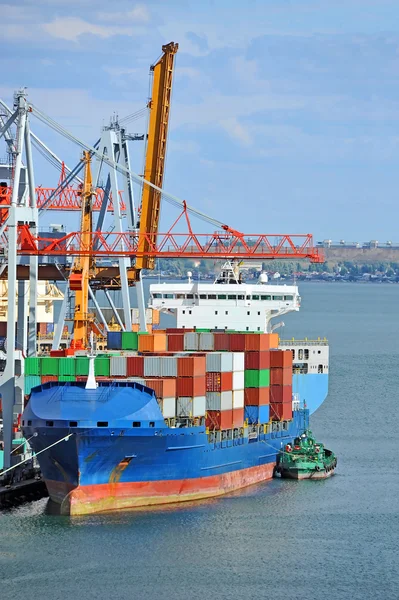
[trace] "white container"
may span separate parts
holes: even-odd
[[[177,398],[176,409],[176,416],[181,417],[188,417],[192,416],[193,408],[193,398],[191,397],[179,397]]]
[[[233,405],[233,391],[226,391],[224,392],[206,392],[206,410],[217,410],[222,411],[227,410],[231,410]]]
[[[231,372],[233,369],[233,353],[229,352],[223,352],[217,353],[213,352],[206,355],[206,372]]]
[[[199,334],[194,332],[189,332],[184,334],[184,349],[187,351],[198,351],[199,347]]]
[[[199,350],[202,351],[213,351],[214,349],[214,337],[213,333],[207,332],[202,332],[200,333],[199,334]]]
[[[110,376],[126,376],[127,360],[125,356],[111,356],[110,361]]]
[[[237,371],[233,372],[233,391],[238,390],[244,389],[245,385],[245,380],[244,371]]]
[[[233,371],[244,371],[245,369],[245,353],[243,352],[234,352],[233,355]]]
[[[206,398],[205,396],[201,396],[199,397],[195,397],[193,398],[192,407],[192,416],[195,417],[200,417],[205,415],[206,411]]]
[[[244,408],[244,389],[239,389],[241,390],[234,390],[233,393],[233,409],[242,408]]]
[[[176,415],[176,399],[173,397],[167,397],[169,398],[158,399],[158,403],[159,405],[164,418],[174,418]]]
[[[131,378],[127,378],[126,381],[131,382],[135,382],[140,384],[144,386],[146,385],[145,380],[144,378],[136,377],[129,377]]]
[[[160,357],[155,357],[149,356],[151,357],[144,356],[144,377],[161,377],[161,370]]]
[[[160,365],[160,369],[161,377],[177,377],[177,357],[171,356],[173,357],[159,357]]]

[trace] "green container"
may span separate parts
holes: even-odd
[[[76,376],[84,376],[88,375],[89,371],[89,359],[84,356],[80,356],[75,358],[76,366]]]
[[[197,328],[194,330],[198,333],[210,333],[211,330],[210,329],[202,328]]]
[[[95,375],[98,376],[109,377],[110,375],[110,362],[109,358],[97,357],[95,360]]]
[[[76,381],[76,380],[75,376],[64,375],[60,375],[58,379],[61,382],[72,382]]]
[[[29,357],[25,359],[24,367],[25,375],[28,376],[39,376],[41,375],[40,370],[40,359],[36,357]]]
[[[48,375],[53,376],[59,376],[59,358],[51,357],[42,357],[41,360],[41,375],[44,376]]]
[[[133,332],[125,331],[127,332],[122,332],[122,350],[137,350],[138,348],[138,334],[137,332]]]
[[[26,394],[30,394],[32,388],[41,385],[41,379],[39,376],[33,375],[25,375],[24,380],[24,393]]]
[[[65,358],[60,358],[59,361],[59,375],[62,376],[72,376],[74,377],[76,373],[76,365],[75,358],[73,357],[67,357]]]
[[[263,369],[261,370],[245,370],[245,388],[254,388],[269,387],[270,383],[270,369]]]

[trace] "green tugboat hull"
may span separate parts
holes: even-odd
[[[334,453],[330,450],[325,448],[323,444],[316,442],[309,430],[305,430],[299,437],[295,438],[293,445],[288,444],[281,451],[275,473],[279,473],[282,478],[297,479],[295,480],[314,479],[316,480],[329,478],[334,474],[337,463],[337,459]]]
[[[319,471],[312,470],[290,469],[286,469],[282,468],[280,472],[282,478],[299,480],[310,479],[314,480],[326,479],[330,477],[335,473],[335,468],[328,471],[324,469]]]

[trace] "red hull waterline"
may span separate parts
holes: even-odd
[[[61,514],[74,516],[142,507],[197,500],[215,497],[271,479],[274,471],[275,463],[240,470],[224,474],[194,479],[112,483],[84,486],[73,488],[69,484],[50,480],[45,481],[51,499],[61,505]]]

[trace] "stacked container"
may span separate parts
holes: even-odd
[[[197,355],[187,355],[177,357],[177,392],[176,417],[198,417],[205,416],[206,410],[206,359],[205,355],[195,354]]]
[[[271,369],[270,408],[270,415],[271,419],[276,421],[292,419],[292,354],[291,350],[273,350],[270,354]]]

